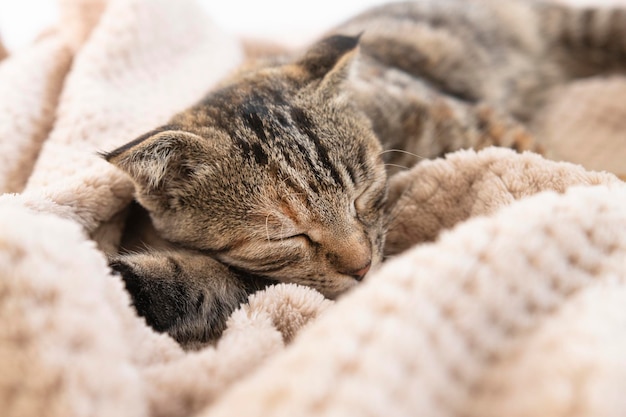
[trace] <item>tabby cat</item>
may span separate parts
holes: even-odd
[[[620,69],[626,61],[626,10],[573,9],[549,3],[505,0],[424,0],[417,2],[389,4],[363,13],[336,29],[302,53],[259,61],[239,71],[191,108],[173,117],[170,122],[105,155],[107,160],[127,173],[134,180],[137,204],[129,218],[127,234],[121,253],[111,260],[111,267],[121,275],[140,315],[156,330],[167,332],[186,347],[216,340],[224,328],[226,318],[251,293],[273,282],[290,282],[311,286],[332,299],[359,283],[383,259],[387,176],[401,166],[407,167],[418,162],[416,155],[430,159],[464,147],[507,146],[520,150],[537,148],[526,128],[539,113],[547,91],[574,78]]]

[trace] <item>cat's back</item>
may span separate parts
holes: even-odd
[[[444,47],[449,43],[462,43],[467,47],[473,45],[478,48],[519,48],[530,54],[542,48],[543,43],[538,26],[540,24],[538,3],[530,1],[510,0],[417,0],[411,1],[389,3],[367,10],[335,28],[332,32],[355,35],[363,33],[361,45],[365,50],[383,54],[382,49],[398,49],[397,44],[414,45],[414,49],[420,50],[429,45],[433,47]]]
[[[510,95],[503,86],[515,88],[541,89],[544,82],[552,82],[557,75],[553,65],[544,59],[547,44],[542,37],[541,21],[537,3],[530,1],[506,0],[421,0],[408,2],[389,3],[366,11],[334,29],[331,33],[354,35],[361,34],[360,44],[363,64],[360,77],[377,76],[381,71],[389,68],[405,72],[436,87],[441,91],[469,101],[485,100],[492,103],[502,103],[502,107],[511,107],[504,103]]]

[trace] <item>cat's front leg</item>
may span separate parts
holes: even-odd
[[[160,332],[166,332],[186,348],[198,347],[215,340],[220,336],[231,313],[242,303],[246,301],[249,294],[263,287],[267,283],[263,280],[246,276],[207,256],[197,252],[180,249],[181,250],[152,251],[119,255],[110,260],[110,267],[120,275],[131,298],[138,315],[144,317],[148,325]]]

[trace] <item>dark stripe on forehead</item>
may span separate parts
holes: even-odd
[[[311,180],[309,180],[308,183],[309,188],[316,194],[319,194],[320,191],[318,185],[315,181]],[[308,195],[307,198],[308,200]]]
[[[260,143],[256,142],[251,143],[245,138],[243,138],[238,135],[233,137],[233,142],[241,151],[243,155],[250,159],[254,159],[255,162],[259,165],[265,165],[268,163],[269,157],[265,151]]]
[[[311,154],[310,149],[305,146],[302,142],[295,140],[288,134],[283,137],[285,127],[288,131],[295,126],[288,120],[286,115],[281,111],[275,111],[276,121],[267,125],[267,131],[273,146],[277,149],[284,160],[288,165],[297,169],[303,169],[308,173],[307,177],[313,176],[317,178],[321,176],[318,172],[320,168],[311,158]],[[314,181],[309,181],[309,188],[316,194],[320,191]],[[304,161],[306,168],[299,165],[294,165],[296,160]]]
[[[242,116],[245,124],[247,126],[253,131],[258,138],[264,142],[267,142],[267,138],[264,129],[263,123],[261,119],[257,113],[253,111],[245,111]]]
[[[236,145],[244,156],[250,159],[254,159],[257,164],[262,165],[266,165],[269,158],[261,143],[268,142],[263,128],[263,124],[261,119],[253,108],[245,106],[248,108],[242,110],[239,114],[232,112],[228,112],[225,117],[215,119],[217,126],[231,137],[234,145]],[[243,125],[249,128],[260,141],[255,141],[253,136],[237,130],[233,131],[233,127],[237,125],[235,121],[234,117],[238,117],[243,121]]]
[[[268,141],[264,129],[263,122],[256,112],[245,112],[242,117],[246,126],[248,126],[261,142],[254,142],[249,145],[248,150],[243,152],[253,156],[257,164],[262,165],[266,165],[269,158],[262,145],[262,143],[267,143]]]
[[[305,161],[309,166],[311,170],[311,173],[315,173],[317,169],[317,168],[310,156],[309,151],[302,143],[296,141],[295,144]]]
[[[257,164],[261,165],[265,165],[267,164],[269,159],[268,155],[263,148],[263,146],[259,143],[253,143],[252,146],[252,153]]]
[[[319,138],[312,128],[312,123],[304,111],[300,108],[294,107],[291,111],[291,115],[294,122],[299,131],[305,134],[311,141],[314,145],[317,153],[318,159],[328,170],[335,183],[345,188],[345,185],[336,167],[331,162],[326,148],[321,142]]]
[[[246,155],[250,155],[252,151],[250,144],[246,139],[241,137],[237,135],[232,138],[235,145],[240,148],[243,154]]]

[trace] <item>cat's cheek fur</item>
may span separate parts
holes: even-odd
[[[332,299],[336,299],[357,285],[358,285],[358,281],[349,277],[343,276],[339,276],[333,277],[332,275],[327,277],[325,283],[324,290],[317,289],[327,298]]]

